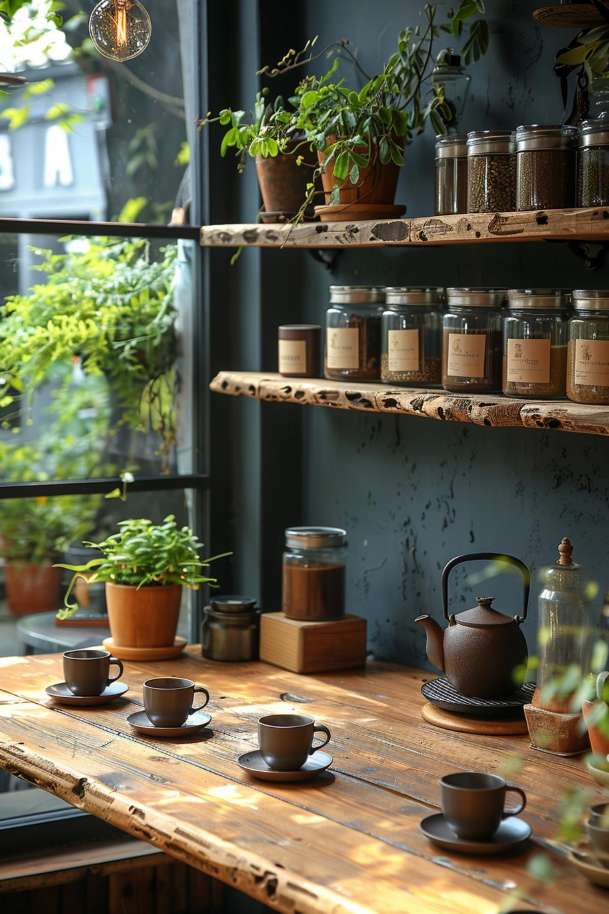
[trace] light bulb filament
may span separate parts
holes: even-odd
[[[117,0],[116,5],[116,14],[115,18],[116,30],[116,44],[118,48],[126,47],[128,43],[128,36],[127,13],[125,0]]]

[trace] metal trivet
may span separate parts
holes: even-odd
[[[489,699],[465,696],[455,690],[445,677],[441,677],[424,684],[421,689],[423,696],[431,703],[444,710],[453,713],[488,718],[521,715],[523,706],[531,701],[536,684],[532,682],[525,683],[508,698],[498,699]]]

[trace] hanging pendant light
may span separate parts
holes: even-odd
[[[90,36],[96,48],[102,56],[120,62],[132,59],[140,55],[148,46],[152,30],[150,17],[144,6],[137,0],[100,0],[91,13],[89,24]]]

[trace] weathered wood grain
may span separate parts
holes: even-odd
[[[201,230],[201,245],[213,247],[337,248],[352,247],[377,247],[401,245],[409,242],[410,220],[400,219],[352,222],[302,223],[298,225],[286,224],[244,224],[204,226]]]
[[[396,388],[383,384],[334,382],[320,379],[289,379],[278,374],[268,373],[222,371],[210,382],[210,389],[215,392],[233,396],[243,396],[267,402],[281,402],[351,410],[425,417],[442,421],[463,422],[493,428],[514,428],[545,429],[601,436],[609,436],[609,407],[577,404],[566,400],[556,401],[527,401],[495,395],[461,395],[433,389]]]
[[[143,681],[159,669],[153,664],[126,664],[129,701],[96,710],[46,710],[43,686],[60,677],[60,657],[16,658],[0,667],[0,688],[11,692],[0,699],[0,760],[9,767],[29,774],[35,781],[208,873],[243,889],[281,911],[362,911],[466,914],[496,911],[500,896],[517,885],[527,903],[565,914],[600,913],[602,900],[572,869],[561,863],[561,885],[543,887],[523,871],[527,854],[501,860],[469,859],[437,851],[418,833],[418,821],[438,803],[438,777],[450,770],[473,768],[495,771],[512,755],[521,755],[524,769],[513,779],[526,789],[530,801],[526,816],[540,837],[553,837],[559,785],[570,783],[594,788],[578,759],[555,759],[529,749],[526,738],[477,736],[437,730],[420,719],[422,673],[376,663],[363,670],[303,678],[262,664],[220,665],[196,657],[194,647],[187,658],[163,664],[163,673],[188,676],[206,685],[212,693],[213,738],[180,743],[133,738],[125,717],[141,704]],[[303,787],[250,783],[235,762],[237,755],[256,745],[255,726],[259,715],[292,707],[331,725],[334,776]]]

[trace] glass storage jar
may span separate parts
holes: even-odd
[[[511,211],[515,209],[516,178],[516,169],[513,134],[508,130],[485,130],[483,131],[472,131],[467,134],[468,189],[467,200],[467,212],[472,213]]]
[[[345,613],[345,588],[347,545],[347,535],[345,529],[329,527],[293,527],[286,529],[286,550],[283,555],[282,598],[282,610],[289,619],[305,621],[320,621],[338,618]]]
[[[501,341],[502,309],[505,302],[505,290],[472,288],[447,288],[448,309],[443,318],[442,373],[442,385],[448,391],[471,393],[486,393],[500,390],[501,384]]]
[[[569,336],[566,392],[569,399],[576,402],[594,404],[609,404],[609,290],[573,290],[574,315],[569,322]]]
[[[444,136],[436,137],[435,156],[435,211],[436,215],[454,214],[467,212],[467,152],[466,137],[457,135]]]
[[[325,377],[334,380],[349,380],[372,381],[379,378],[382,304],[384,300],[384,287],[352,286],[330,286],[330,306],[326,313]]]
[[[441,384],[442,315],[444,309],[441,291],[436,288],[387,287],[386,292],[386,307],[382,319],[381,380],[387,383],[408,385]]]
[[[609,113],[602,117],[585,121],[581,124],[579,132],[579,146],[577,166],[577,206],[584,207],[609,206]]]
[[[568,324],[565,299],[561,290],[541,289],[521,289],[508,291],[509,312],[504,321],[503,380],[502,389],[505,395],[518,397],[549,398],[565,396]]]
[[[577,128],[567,125],[560,126],[524,125],[516,129],[517,177],[516,210],[523,211],[574,207],[575,202],[575,149]]]

